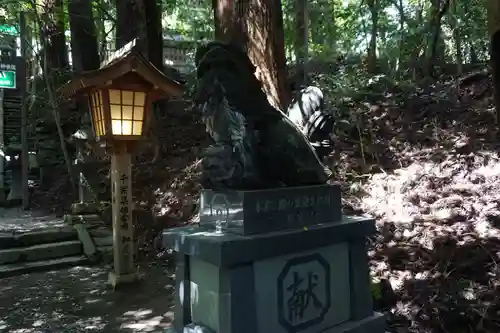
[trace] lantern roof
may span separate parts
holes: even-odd
[[[80,74],[68,82],[59,89],[59,93],[65,98],[70,98],[76,94],[90,90],[94,88],[112,86],[113,82],[131,73],[135,73],[154,87],[153,91],[160,94],[165,97],[176,97],[181,96],[183,92],[183,88],[182,84],[167,76],[157,68],[140,53],[137,46],[137,39],[135,39],[123,47],[115,52],[107,59],[101,63],[101,67],[97,70],[87,71]]]

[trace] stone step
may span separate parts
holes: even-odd
[[[29,262],[59,258],[78,255],[82,255],[82,245],[80,241],[76,240],[77,241],[69,241],[37,245],[26,247],[0,250],[0,265],[24,262]]]
[[[0,249],[9,249],[13,247],[26,247],[39,244],[54,243],[68,241],[78,240],[77,232],[73,227],[70,226],[66,227],[61,227],[49,228],[37,231],[32,231],[18,234],[4,233],[0,233]]]
[[[84,254],[90,259],[92,260],[96,260],[97,250],[96,251],[96,246],[89,233],[87,227],[81,224],[75,224],[74,227],[77,231],[79,239],[82,244]]]
[[[48,260],[30,262],[18,263],[14,264],[0,265],[0,278],[3,278],[25,274],[37,272],[49,271],[59,269],[76,266],[87,265],[90,261],[84,256],[73,256],[61,258]]]
[[[100,209],[100,205],[96,203],[93,203],[84,202],[80,203],[73,203],[71,207],[72,211],[72,213],[77,215],[80,214],[96,214]]]
[[[80,214],[64,214],[64,222],[70,225],[79,224],[93,225],[98,224],[96,225],[102,224],[104,223],[99,215],[95,214],[88,214],[84,215]]]

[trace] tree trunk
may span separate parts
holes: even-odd
[[[145,36],[141,34],[142,19],[140,11],[140,6],[139,1],[129,0],[115,0],[117,21],[116,22],[116,36],[115,49],[118,50],[135,38],[144,38]]]
[[[151,63],[159,69],[163,71],[163,34],[161,12],[161,4],[154,0],[143,0],[144,6],[144,12],[146,24],[146,30],[147,52],[146,50],[147,57]]]
[[[430,26],[430,30],[432,38],[428,46],[428,55],[426,61],[426,76],[434,76],[434,69],[437,62],[443,62],[444,60],[442,55],[443,51],[440,47],[443,43],[439,43],[442,38],[441,33],[441,24],[442,18],[449,8],[450,0],[445,0],[443,5],[441,8],[441,0],[433,0],[432,5],[431,11]]]
[[[68,4],[69,18],[71,36],[72,62],[73,68],[76,73],[98,69],[100,65],[100,61],[98,49],[98,44],[92,9],[90,0],[70,0]]]
[[[307,84],[308,78],[307,68],[308,58],[308,44],[309,34],[308,5],[307,0],[295,0],[295,25],[296,29],[295,34],[296,35],[295,42],[296,70],[296,82],[297,86],[302,86]]]
[[[284,111],[290,101],[290,92],[287,84],[286,65],[284,45],[283,18],[280,0],[257,0],[252,2],[245,0],[213,0],[216,30],[216,39],[238,45],[244,48],[253,64],[257,67],[257,76],[260,80],[271,104]]]
[[[450,12],[451,24],[455,42],[456,57],[457,75],[461,75],[463,71],[462,47],[461,36],[460,32],[457,17],[456,19],[457,13],[457,0],[451,0],[450,5]]]
[[[58,69],[67,69],[69,65],[65,34],[63,6],[63,0],[42,0],[40,8],[42,12],[40,16],[42,23],[40,27],[42,36],[45,40],[45,45],[46,49],[44,53],[47,58],[48,65],[51,70]]]
[[[398,43],[399,47],[398,62],[396,69],[397,73],[401,78],[401,72],[403,68],[402,64],[403,64],[405,56],[404,51],[404,36],[406,32],[405,29],[406,16],[404,10],[404,5],[403,0],[399,0],[397,3],[397,7],[399,15],[399,39]]]
[[[479,63],[480,62],[479,59],[476,49],[474,46],[473,42],[471,42],[469,43],[470,53],[470,62],[473,64]]]
[[[71,35],[72,64],[75,73],[79,73],[84,71],[95,70],[100,67],[100,60],[98,43],[91,2],[87,0],[70,0],[68,4],[69,19]],[[89,113],[87,98],[80,95],[77,100],[81,117],[80,122],[83,129],[91,129],[91,123]],[[85,176],[81,170],[78,175],[79,200],[82,202],[97,199],[88,195],[97,189],[90,189],[83,180]],[[82,148],[78,147],[77,159],[85,155]]]
[[[377,73],[377,57],[376,53],[377,45],[378,23],[378,4],[377,0],[368,0],[368,5],[371,15],[371,36],[368,50],[367,59],[368,63],[367,64],[367,68],[369,73]]]
[[[120,48],[135,38],[139,38],[138,43],[144,56],[155,65],[158,69],[163,70],[163,35],[161,19],[161,5],[157,4],[156,0],[116,0],[117,19],[116,30],[116,49]]]
[[[105,16],[104,12],[109,10],[109,3],[104,0],[98,0],[100,10],[99,15],[95,18],[96,32],[98,37],[99,53],[100,60],[107,59],[109,50],[108,47],[105,24]]]
[[[147,37],[146,42],[143,46],[144,53],[150,62],[161,71],[164,71],[163,45],[163,31],[161,17],[161,4],[154,0],[143,0],[144,8],[144,19],[146,22],[146,29],[145,33]],[[153,134],[151,137],[153,138],[152,143],[154,147],[154,153],[153,162],[160,158],[163,146],[162,142],[158,139],[158,135],[155,134],[161,131],[160,122],[153,122],[151,130]],[[153,116],[157,119],[159,116],[158,112],[165,107],[167,102],[163,101],[157,101],[153,107]]]
[[[141,50],[144,56],[156,67],[162,71],[164,70],[163,49],[163,34],[161,18],[161,5],[155,0],[115,0],[117,15],[116,38],[116,49],[120,48],[135,38],[138,38],[138,46]],[[160,156],[161,152],[161,142],[159,142],[156,135],[152,135],[155,153],[152,161],[156,161]],[[154,117],[162,106],[163,101],[157,101],[153,107],[153,111]],[[150,131],[155,132],[154,126]]]

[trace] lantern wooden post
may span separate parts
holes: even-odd
[[[113,246],[114,266],[109,275],[109,281],[114,288],[121,283],[129,283],[138,280],[139,276],[136,268],[135,259],[136,251],[134,239],[134,229],[132,215],[132,195],[131,152],[127,142],[114,142],[112,149],[111,164],[112,212],[113,234]]]

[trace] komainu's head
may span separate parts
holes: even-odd
[[[217,41],[213,41],[198,47],[196,52],[195,61],[197,68],[197,85],[194,98],[198,105],[202,105],[213,86],[214,82],[219,82],[223,87],[228,104],[235,110],[243,114],[246,120],[255,124],[260,124],[264,119],[280,117],[280,115],[269,103],[266,95],[262,89],[262,83],[255,77],[256,68],[252,63],[244,50],[237,45],[225,43]]]
[[[255,68],[242,48],[237,45],[229,43],[225,43],[218,41],[211,41],[197,48],[195,56],[195,64],[198,70],[198,74],[202,74],[206,65],[217,63],[230,63],[240,67],[240,70],[249,70],[252,74],[255,72]]]

